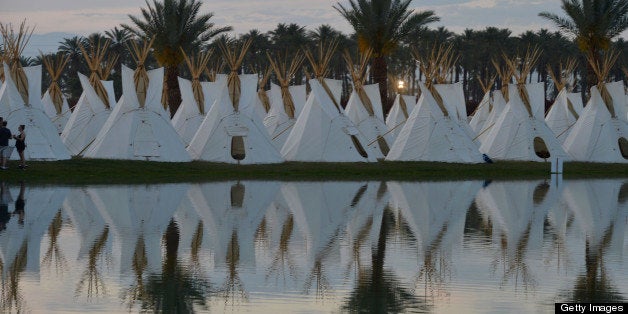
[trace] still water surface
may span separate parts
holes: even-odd
[[[508,313],[553,312],[555,302],[578,301],[625,302],[628,295],[628,262],[624,256],[628,251],[628,180],[546,181],[376,182],[271,182],[249,181],[194,184],[65,187],[3,186],[0,208],[0,231],[1,311],[134,313],[141,310],[171,312],[326,313],[333,312],[447,312]]]

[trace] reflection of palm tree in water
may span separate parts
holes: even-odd
[[[44,255],[42,262],[42,267],[48,268],[52,266],[54,260],[55,269],[58,271],[64,269],[67,262],[60,249],[58,243],[58,237],[61,231],[63,223],[62,215],[61,210],[58,210],[56,214],[48,228],[49,245],[48,249]]]
[[[365,268],[359,268],[356,285],[350,296],[343,305],[342,310],[353,312],[365,312],[382,313],[401,312],[411,309],[419,311],[429,311],[429,306],[420,301],[409,291],[403,287],[401,283],[396,280],[394,274],[384,269],[387,237],[392,231],[390,227],[394,225],[394,215],[389,207],[386,207],[383,213],[381,225],[376,248],[372,253],[371,257],[372,261],[371,265],[371,269]]]
[[[3,266],[1,270],[3,275],[2,282],[2,305],[0,309],[4,312],[10,312],[14,308],[18,313],[25,309],[25,301],[21,293],[19,284],[21,273],[25,270],[27,262],[27,254],[28,248],[27,241],[26,238],[23,242],[14,259],[10,265],[8,271],[8,278],[5,278]]]
[[[98,270],[98,265],[97,261],[108,239],[109,231],[109,227],[105,226],[100,236],[94,242],[88,253],[88,265],[83,273],[75,291],[76,296],[80,295],[83,289],[87,286],[87,298],[89,299],[95,295],[97,296],[101,293],[106,294],[105,282]]]
[[[141,298],[143,310],[150,310],[162,313],[189,313],[194,311],[194,305],[200,306],[202,309],[207,310],[205,299],[208,293],[209,284],[204,278],[198,277],[187,269],[179,264],[178,257],[178,250],[180,238],[180,232],[177,223],[171,219],[163,238],[166,256],[162,264],[161,274],[151,274],[145,286],[144,294]],[[143,268],[147,265],[144,257]]]
[[[294,230],[294,219],[292,214],[288,214],[288,216],[284,222],[282,228],[279,243],[279,247],[274,255],[275,257],[272,262],[269,268],[266,277],[267,281],[271,274],[277,272],[281,269],[285,280],[285,269],[287,265],[289,271],[289,275],[297,280],[298,273],[290,254],[289,250],[290,240]]]
[[[432,241],[425,249],[423,265],[420,269],[416,281],[417,286],[420,280],[424,278],[424,288],[426,296],[429,291],[432,296],[433,295],[444,290],[443,286],[446,281],[446,275],[450,275],[450,271],[449,258],[441,256],[442,252],[439,251],[443,239],[448,229],[448,223],[446,222]]]
[[[246,300],[247,296],[242,282],[238,273],[238,267],[240,260],[240,247],[238,237],[237,230],[233,230],[227,249],[226,262],[228,269],[227,279],[226,281],[219,290],[227,302],[235,303],[236,297]]]

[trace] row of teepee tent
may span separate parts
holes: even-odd
[[[419,83],[420,97],[398,94],[389,115],[385,118],[377,84],[366,84],[370,52],[366,51],[354,62],[347,51],[344,55],[353,83],[353,90],[345,109],[340,104],[342,81],[326,78],[329,64],[338,42],[321,43],[314,53],[308,50],[289,61],[268,55],[271,66],[259,83],[257,74],[240,74],[243,60],[251,43],[247,41],[239,46],[223,44],[219,47],[230,73],[223,75],[217,66],[207,75],[211,81],[201,83],[200,78],[207,69],[212,51],[184,57],[193,80],[179,79],[183,102],[171,120],[162,103],[163,68],[147,70],[144,65],[153,41],[132,42],[131,50],[137,69],[122,68],[123,95],[116,103],[112,81],[106,81],[116,58],[105,59],[108,42],[90,45],[89,51],[79,46],[90,69],[90,76],[78,75],[84,90],[77,104],[70,110],[58,84],[59,75],[69,59],[60,55],[42,59],[53,81],[43,98],[38,97],[41,80],[41,66],[22,68],[18,60],[31,32],[23,23],[16,34],[11,27],[1,27],[6,52],[2,55],[4,82],[0,90],[0,116],[6,117],[13,129],[20,124],[27,124],[28,139],[27,158],[49,160],[68,159],[72,154],[89,158],[128,159],[179,162],[194,160],[242,164],[277,163],[284,161],[333,162],[369,162],[377,160],[476,163],[494,160],[544,161],[550,158],[603,162],[626,162],[628,153],[626,96],[622,83],[604,83],[609,70],[618,57],[615,53],[599,63],[589,58],[600,83],[591,90],[592,97],[584,109],[577,93],[571,93],[574,61],[570,61],[556,74],[550,72],[560,92],[549,112],[545,115],[543,85],[526,82],[539,57],[539,50],[531,50],[522,58],[504,58],[507,66],[503,69],[494,63],[503,83],[501,89],[492,91],[495,78],[482,84],[486,94],[472,117],[468,118],[462,83],[450,83],[453,67],[457,60],[450,46],[435,47],[427,56],[414,55],[425,78],[425,83]],[[306,58],[314,75],[308,80],[311,93],[307,94],[305,85],[290,86],[291,80]],[[257,85],[264,87],[273,73],[280,85],[271,84],[269,94]]]

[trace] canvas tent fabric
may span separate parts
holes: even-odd
[[[479,130],[474,138],[474,140],[480,145],[485,141],[490,131],[495,125],[502,112],[506,106],[506,102],[503,95],[501,91],[497,90],[493,92],[492,103],[492,108],[482,127]]]
[[[478,106],[469,123],[471,129],[476,135],[481,132],[483,127],[485,123],[488,118],[493,106],[493,100],[491,96],[491,92],[487,92],[483,97]]]
[[[417,102],[415,96],[398,94],[395,99],[393,105],[386,118],[386,123],[390,137],[394,140],[397,136],[414,108]]]
[[[450,115],[446,117],[431,93],[424,84],[420,83],[422,94],[418,102],[397,137],[386,159],[392,161],[428,161],[470,163],[483,163],[484,159],[477,146],[464,130],[460,127],[458,119]]]
[[[284,161],[274,147],[263,124],[255,111],[257,95],[256,91],[258,78],[256,74],[244,74],[239,76],[241,87],[238,110],[235,110],[229,93],[227,80],[222,80],[218,87],[219,91],[216,101],[212,106],[191,141],[187,149],[193,159],[200,160],[227,163],[254,164],[279,163]],[[239,144],[235,141],[241,141]]]
[[[626,113],[623,86],[622,82],[606,83],[606,87],[612,99],[611,104],[615,110],[616,115],[614,118],[607,108],[597,86],[591,87],[591,97],[587,105],[582,111],[580,116],[572,128],[564,143],[565,150],[572,155],[575,160],[590,162],[619,163],[624,163],[628,162],[628,152],[622,150],[622,140],[625,146],[628,136],[628,127],[625,119]]]
[[[548,126],[554,133],[559,140],[563,143],[571,131],[583,108],[582,99],[579,93],[569,93],[564,87],[559,93],[545,118],[545,120]]]
[[[369,113],[355,89],[351,94],[345,109],[345,113],[358,129],[363,137],[366,141],[365,147],[369,153],[374,155],[378,159],[384,158],[388,152],[393,141],[392,137],[388,133],[388,127],[384,121],[382,105],[379,90],[379,84],[370,84],[361,86],[371,103],[373,114]]]
[[[270,95],[270,101],[271,107],[263,122],[274,146],[280,151],[303,109],[306,99],[306,90],[305,85],[298,85],[288,87],[294,106],[294,118],[291,118],[284,107],[284,101],[282,95],[281,87],[275,84],[271,84]]]
[[[10,75],[5,75],[5,83],[0,90],[0,114],[8,123],[7,127],[11,130],[17,130],[19,125],[25,125],[25,131],[27,135],[26,142],[27,146],[24,153],[27,160],[65,160],[71,158],[70,154],[58,135],[58,131],[44,111],[40,96],[42,70],[41,66],[23,67],[28,81],[28,104],[25,103],[13,80]],[[9,73],[9,68],[5,63],[4,68],[5,73]],[[18,157],[16,152],[12,157],[13,159]]]
[[[102,127],[115,107],[115,99],[113,81],[101,81],[107,96],[109,104],[111,104],[111,109],[107,108],[85,75],[78,73],[78,75],[83,91],[61,135],[61,139],[72,155],[78,156],[83,155],[88,146],[93,142]]]
[[[568,161],[569,156],[563,149],[561,144],[544,121],[544,99],[543,82],[534,84],[526,84],[525,89],[529,98],[530,111],[527,110],[519,94],[518,86],[512,84],[508,86],[509,90],[509,100],[505,108],[480,146],[480,151],[494,159],[499,160],[545,161],[549,158],[561,158]]]
[[[321,83],[318,79],[311,79],[310,84],[312,89],[302,113],[300,114],[281,151],[281,155],[287,160],[294,161],[329,162],[365,162],[376,161],[373,155],[367,153],[365,158],[359,150],[365,148],[367,143],[362,136],[359,131],[346,115],[341,107],[337,108]],[[324,79],[336,103],[339,103],[340,93],[342,88],[341,81],[328,79]]]
[[[204,99],[204,112],[201,112],[192,92],[192,81],[178,77],[181,92],[182,102],[179,108],[173,117],[171,121],[176,131],[187,146],[198,130],[207,113],[213,104],[219,91],[220,82],[201,82],[201,87],[203,91]],[[219,75],[216,79],[225,79],[224,76]]]
[[[148,71],[149,80],[144,107],[140,107],[133,78],[134,72],[128,68],[123,66],[122,71],[123,95],[121,100],[115,107],[91,146],[85,151],[85,157],[93,158],[137,160],[143,160],[167,162],[186,162],[191,160],[183,142],[172,126],[168,112],[163,108],[161,101],[163,82],[163,68]]]
[[[469,137],[473,139],[476,135],[471,128],[469,124],[462,82],[449,84],[435,84],[434,88],[443,100],[444,105],[446,106],[449,113],[467,135]]]
[[[70,117],[72,113],[67,102],[67,99],[64,95],[62,99],[63,100],[61,113],[57,111],[50,95],[49,91],[46,91],[41,101],[46,114],[51,120],[53,124],[56,128],[59,134],[61,134]]]

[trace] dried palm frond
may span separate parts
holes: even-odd
[[[477,79],[478,83],[479,81],[480,86],[485,94],[489,92],[492,88],[495,82],[497,75],[493,75],[492,77],[486,79],[485,82],[478,74]]]
[[[48,89],[48,92],[55,108],[57,114],[62,114],[63,108],[63,95],[60,87],[58,81],[62,73],[64,68],[67,64],[69,60],[69,55],[58,53],[54,56],[46,56],[42,55],[42,61],[49,74],[51,78],[51,83]]]
[[[497,60],[493,59],[491,61],[501,81],[501,91],[504,98],[507,103],[509,101],[508,84],[510,84],[512,79],[513,75],[512,71],[509,66],[502,67]]]
[[[291,119],[295,119],[295,107],[293,98],[289,91],[289,86],[291,78],[294,76],[303,63],[305,57],[300,53],[296,53],[289,66],[287,65],[286,58],[283,58],[283,62],[279,62],[275,60],[268,54],[267,55],[268,59],[280,85],[282,98],[285,112]]]
[[[34,30],[34,26],[33,28],[26,26],[26,19],[20,24],[19,28],[16,32],[11,24],[4,24],[0,23],[0,32],[3,38],[4,56],[4,61],[8,63],[9,69],[9,74],[16,85],[16,87],[26,105],[29,105],[28,88],[28,80],[20,62],[20,57],[24,50]]]
[[[205,114],[204,101],[204,95],[200,81],[200,77],[203,73],[206,68],[212,54],[214,50],[210,50],[204,53],[202,52],[195,56],[193,54],[191,58],[181,49],[186,63],[190,71],[192,78],[192,87],[193,95],[198,107],[200,113],[204,115]]]
[[[597,87],[604,102],[612,117],[615,118],[616,114],[614,109],[613,102],[612,98],[606,87],[605,83],[609,76],[609,74],[617,60],[619,56],[619,52],[617,51],[611,50],[603,54],[602,58],[597,58],[593,55],[589,54],[587,55],[587,59],[592,68],[596,75],[598,80]]]
[[[528,93],[526,87],[526,82],[528,75],[532,72],[540,56],[540,49],[537,47],[527,50],[523,58],[516,57],[510,58],[505,54],[503,54],[504,60],[511,71],[515,79],[517,85],[517,89],[521,99],[530,117],[534,116],[533,115],[532,109]]]
[[[107,109],[111,108],[107,94],[101,80],[106,80],[111,72],[117,61],[118,57],[117,55],[110,54],[107,60],[104,59],[107,54],[107,50],[110,44],[110,40],[96,42],[91,41],[89,47],[89,53],[79,41],[78,45],[90,70],[89,82]]]
[[[149,85],[149,80],[147,71],[145,67],[145,62],[147,58],[153,43],[155,39],[153,37],[150,41],[144,40],[141,47],[138,45],[140,44],[133,40],[130,41],[131,47],[131,55],[136,64],[136,69],[134,73],[134,81],[136,89],[136,92],[140,108],[144,108],[147,94],[147,90]]]
[[[227,84],[230,98],[232,102],[233,107],[236,112],[239,110],[239,102],[241,94],[241,82],[238,73],[247,52],[253,40],[248,39],[239,46],[235,44],[228,45],[220,41],[218,45],[230,70],[227,80]]]
[[[325,77],[329,74],[329,64],[334,55],[338,45],[338,39],[333,40],[328,42],[320,41],[317,47],[317,53],[316,57],[309,49],[304,50],[305,55],[309,62],[312,69],[314,78],[317,79],[324,89],[327,94],[330,98],[338,111],[341,112],[341,107],[328,86],[325,81]]]
[[[265,87],[269,80],[272,73],[272,69],[273,68],[269,67],[265,69],[263,74],[259,81],[258,97],[263,107],[265,112],[268,113],[271,107],[270,100],[266,92]]]
[[[571,78],[573,75],[577,65],[577,62],[575,58],[568,58],[564,65],[561,61],[559,65],[559,70],[560,78],[554,72],[552,67],[548,63],[547,70],[556,87],[559,91],[564,89],[568,92],[572,91],[574,86],[571,82]],[[569,97],[566,97],[567,103],[567,108],[576,120],[579,118],[579,114],[576,111]]]
[[[370,116],[374,116],[374,111],[372,103],[370,99],[366,93],[363,87],[366,81],[367,75],[366,77],[369,60],[372,54],[372,49],[368,49],[359,55],[358,65],[354,63],[349,52],[345,51],[343,55],[354,84],[354,89],[360,100],[367,112]]]
[[[225,66],[225,62],[221,59],[218,59],[214,62],[210,62],[204,70],[204,72],[210,82],[214,82],[216,79],[217,74],[223,72]]]
[[[450,71],[457,61],[458,57],[454,55],[452,47],[454,45],[435,45],[428,56],[422,56],[416,49],[412,51],[413,56],[419,63],[420,70],[422,71],[426,78],[426,86],[432,95],[444,116],[450,116],[445,106],[443,99],[436,89],[434,84],[439,84],[446,83]]]

